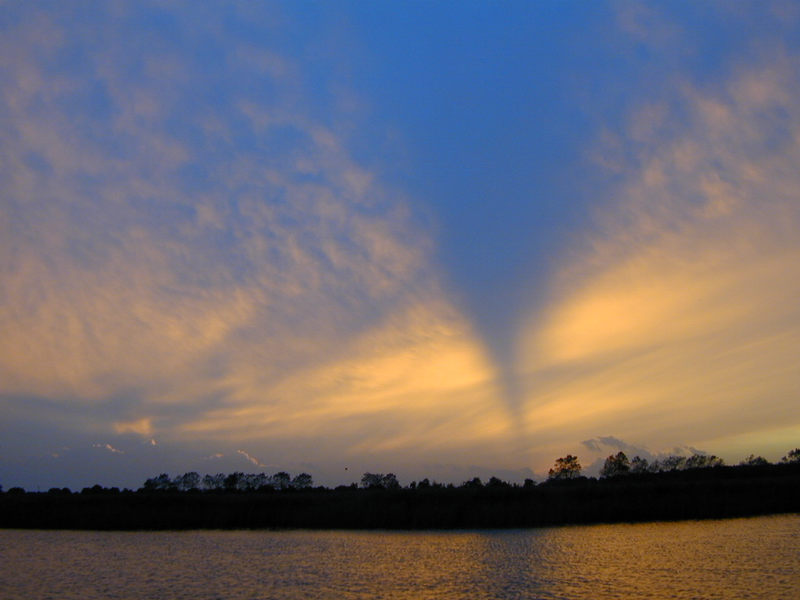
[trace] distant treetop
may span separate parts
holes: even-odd
[[[569,454],[567,456],[556,459],[555,463],[553,468],[549,470],[548,479],[553,480],[567,480],[579,477],[582,468],[576,456]]]

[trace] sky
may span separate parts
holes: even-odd
[[[495,475],[507,480],[541,479],[559,455],[576,454],[589,473],[616,451],[652,458],[668,453],[708,452],[735,464],[751,453],[775,461],[800,442],[800,4],[779,1],[699,2],[313,2],[0,2],[0,485],[38,489],[104,484],[135,488],[159,472],[307,472],[325,486],[358,481],[363,472],[395,472],[402,483],[425,477],[447,482]]]

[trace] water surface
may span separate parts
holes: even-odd
[[[533,530],[430,532],[280,531],[100,532],[0,530],[0,597],[10,600],[190,598],[194,600],[300,598],[470,599],[507,598],[575,599],[680,598],[743,598],[800,599],[800,515],[714,521],[560,527]]]

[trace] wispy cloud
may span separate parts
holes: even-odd
[[[118,449],[113,447],[111,444],[105,443],[107,444],[93,444],[93,446],[91,447],[97,448],[101,448],[107,450],[113,454],[124,454],[124,451]]]
[[[243,450],[237,450],[236,452],[241,455],[249,462],[256,466],[261,467],[265,467],[268,465],[263,464],[260,460]]]
[[[672,52],[684,42],[679,27],[673,22],[665,18],[657,4],[626,2],[615,3],[617,21],[620,31],[630,36],[638,42],[652,47],[667,48]]]
[[[629,453],[631,457],[638,455],[648,458],[651,454],[647,449],[630,444],[614,436],[599,436],[597,437],[582,441],[581,444],[588,450],[594,453],[603,453],[610,450],[621,451]]]
[[[432,262],[432,238],[412,217],[408,205],[349,155],[344,136],[334,125],[311,117],[303,105],[300,66],[273,48],[242,45],[223,27],[202,43],[217,44],[223,69],[178,53],[170,35],[160,35],[151,52],[129,51],[133,41],[124,26],[132,8],[100,17],[105,27],[22,13],[18,28],[0,44],[6,67],[0,87],[0,177],[3,187],[0,216],[0,328],[0,395],[26,409],[16,398],[35,396],[75,407],[72,426],[79,430],[90,413],[92,429],[166,440],[209,439],[278,445],[288,438],[306,440],[309,453],[323,431],[339,453],[446,447],[454,452],[478,441],[500,450],[508,424],[493,383],[494,371],[469,323],[451,303]],[[82,57],[80,69],[51,67],[52,58],[68,52]],[[254,93],[249,86],[225,84],[257,77],[273,94]],[[174,20],[185,41],[198,35],[189,18]],[[38,47],[45,30],[50,45]]]
[[[153,431],[152,420],[149,418],[143,418],[134,421],[126,422],[116,422],[113,426],[115,432],[120,434],[129,433],[135,433],[146,437],[151,435]],[[150,438],[152,445],[155,445],[155,439]]]
[[[52,458],[59,459],[63,457],[65,453],[69,452],[71,448],[64,446],[55,451],[51,452],[50,455]]]
[[[751,443],[769,446],[773,431],[791,426],[800,435],[796,398],[799,380],[794,351],[800,341],[800,313],[795,299],[800,292],[800,204],[797,199],[800,182],[800,85],[797,60],[779,52],[765,64],[742,66],[726,84],[712,91],[685,86],[675,103],[681,106],[681,120],[647,108],[631,120],[636,134],[628,137],[636,152],[630,153],[616,201],[597,210],[594,232],[577,241],[554,283],[550,308],[531,319],[523,345],[521,369],[529,373],[528,419],[532,430],[554,428],[573,432],[578,439],[600,429],[618,430],[624,439],[648,440],[650,445],[663,447],[681,440],[720,451],[741,452],[745,432]]]

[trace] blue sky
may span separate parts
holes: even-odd
[[[576,2],[4,3],[0,5],[0,322],[0,485],[137,485],[159,471],[306,470],[325,484],[345,483],[366,471],[394,471],[404,481],[426,476],[451,481],[496,474],[513,480],[544,473],[556,457],[572,451],[588,466],[617,449],[649,456],[698,448],[736,462],[751,452],[776,460],[800,441],[796,347],[800,340],[798,204],[800,12],[793,2]]]

